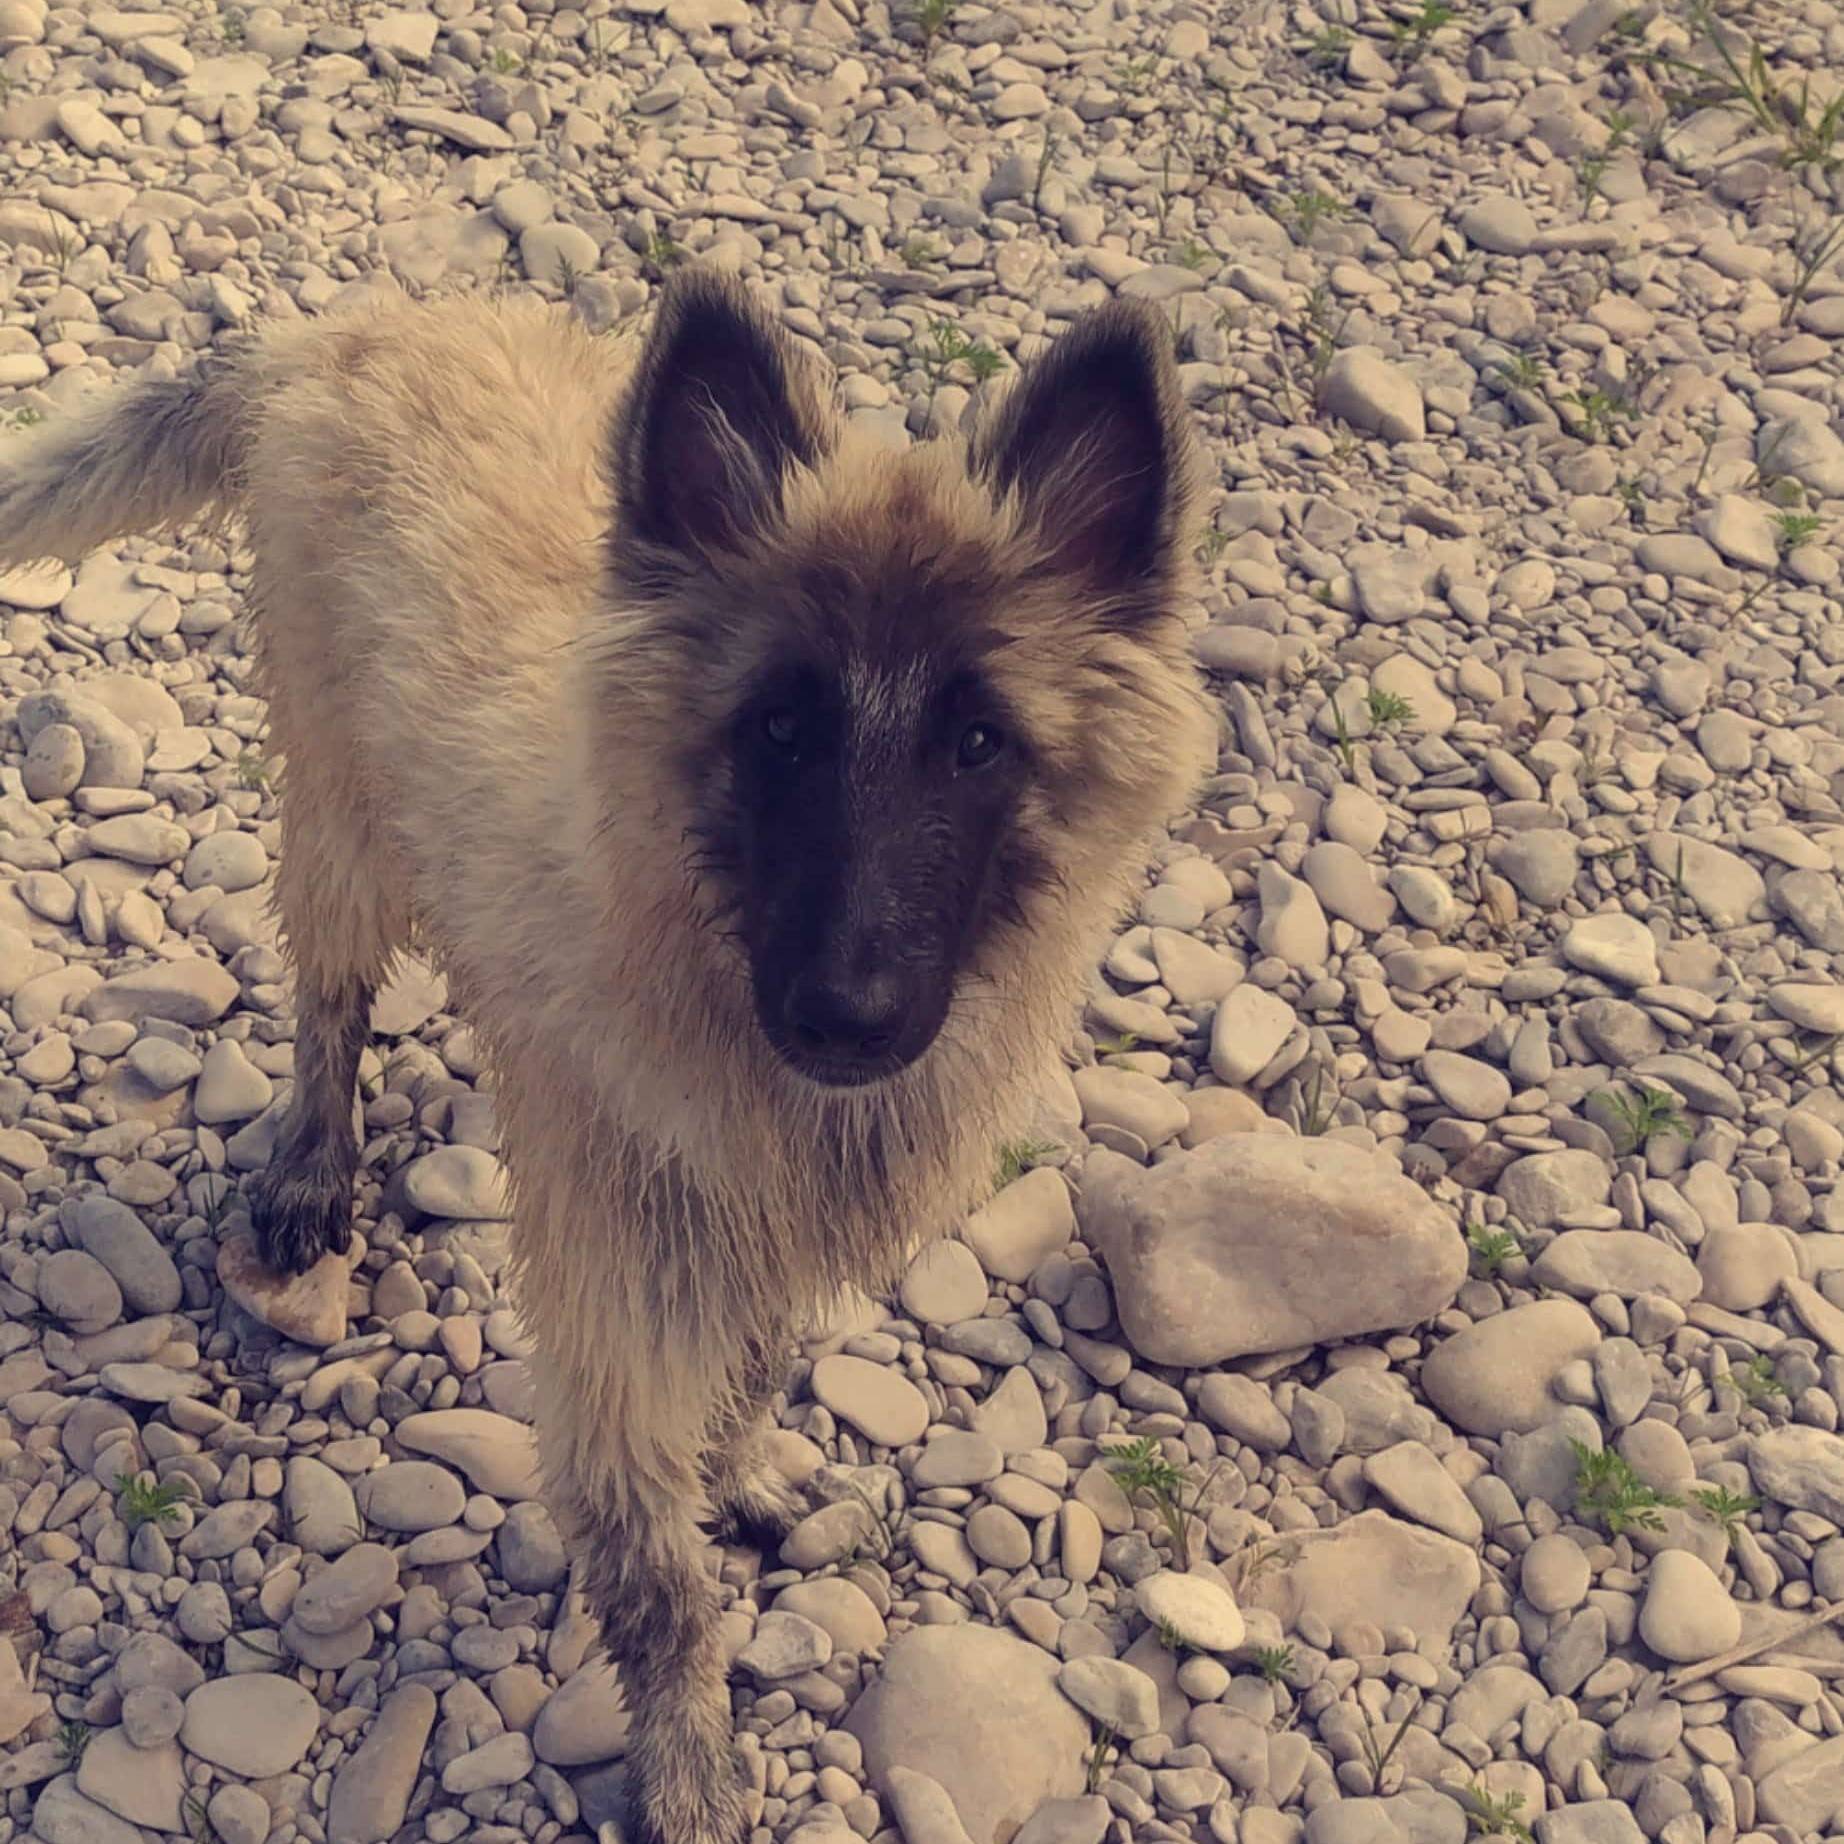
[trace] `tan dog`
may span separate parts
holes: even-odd
[[[543,1471],[631,1704],[634,1807],[659,1844],[735,1844],[747,1827],[701,1523],[772,1543],[802,1508],[761,1452],[761,1410],[779,1382],[789,1334],[845,1282],[884,1287],[916,1237],[952,1227],[989,1185],[995,1150],[1060,1054],[1086,976],[1162,822],[1184,806],[1211,760],[1213,731],[1175,604],[1195,538],[1194,450],[1162,320],[1125,302],[1082,321],[1013,387],[974,439],[891,452],[842,428],[814,366],[732,283],[694,274],[670,291],[643,346],[594,338],[553,309],[470,300],[382,309],[283,328],[185,381],[136,386],[38,439],[0,473],[0,560],[78,556],[120,533],[173,525],[212,505],[243,515],[256,553],[256,637],[286,784],[278,904],[299,984],[296,1085],[273,1165],[254,1186],[253,1219],[268,1261],[298,1270],[351,1239],[354,1086],[372,992],[414,929],[439,960],[490,1051],[515,1205],[516,1292],[534,1336]]]

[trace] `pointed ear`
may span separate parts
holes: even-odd
[[[1153,309],[1125,299],[1085,316],[1025,373],[973,441],[973,465],[1002,499],[1015,494],[1026,522],[1041,537],[1048,566],[1105,595],[1120,597],[1119,619],[1156,611],[1191,542],[1198,495],[1194,436],[1176,377],[1170,327]]]
[[[835,430],[809,362],[755,304],[741,285],[715,272],[693,270],[668,286],[612,434],[612,458],[623,544],[692,561],[715,552],[740,552],[778,516],[786,477],[793,468],[813,466],[832,445]]]

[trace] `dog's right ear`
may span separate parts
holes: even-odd
[[[612,453],[621,545],[687,563],[743,551],[775,521],[790,471],[814,465],[832,445],[833,428],[810,365],[735,281],[714,272],[691,271],[668,287],[613,432]]]

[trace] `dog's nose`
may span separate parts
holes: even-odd
[[[873,1059],[889,1052],[900,1039],[907,1021],[907,996],[899,980],[885,972],[853,978],[821,972],[807,975],[796,982],[788,995],[786,1019],[794,1040],[811,1054]]]

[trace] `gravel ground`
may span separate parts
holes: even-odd
[[[714,1550],[758,1842],[1373,1844],[1735,1844],[1844,1839],[1844,1632],[1818,1617],[1844,1603],[1844,604],[1843,174],[1833,162],[1844,17],[1832,0],[1736,7],[1724,57],[1694,14],[1615,0],[1512,0],[1497,7],[959,4],[694,0],[134,12],[0,0],[0,444],[117,374],[169,375],[227,331],[387,288],[533,287],[614,328],[689,256],[739,269],[839,364],[850,410],[897,442],[956,425],[1075,312],[1120,291],[1165,306],[1219,483],[1198,647],[1223,698],[1222,768],[1113,945],[1040,1139],[998,1150],[995,1200],[882,1301],[848,1301],[791,1365],[777,1440],[817,1506],[776,1559]],[[123,545],[69,573],[0,574],[0,1844],[511,1842],[620,1837],[624,1715],[533,1482],[521,1335],[501,1285],[505,1229],[490,1084],[439,980],[412,966],[380,1000],[364,1068],[363,1257],[342,1297],[266,1285],[223,1240],[288,1093],[293,1024],[264,898],[278,844],[274,775],[236,621],[245,558],[203,542]]]

